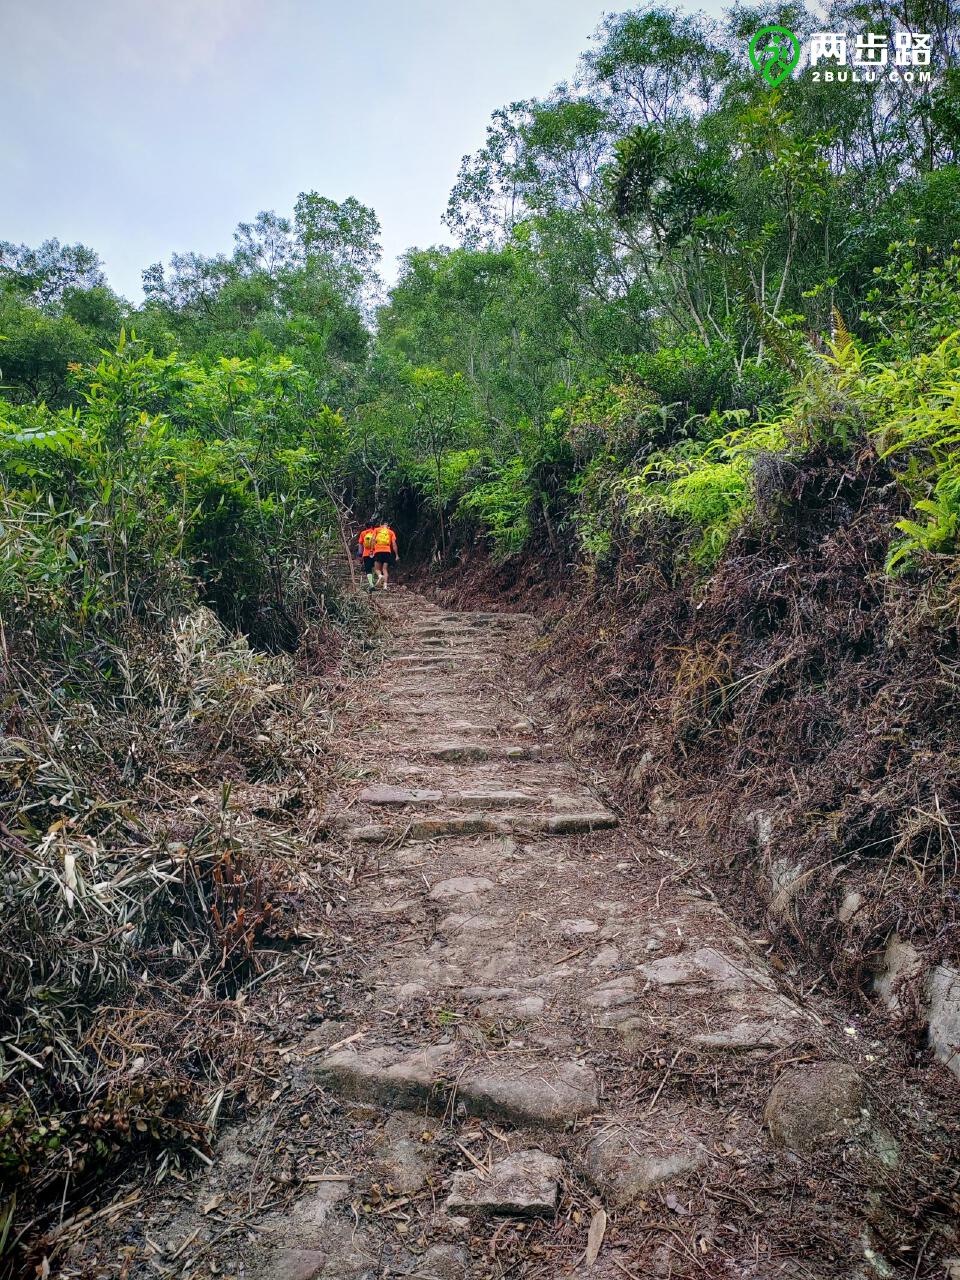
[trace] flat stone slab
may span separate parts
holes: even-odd
[[[929,1042],[937,1058],[946,1065],[953,1075],[960,1079],[960,971],[945,965],[937,965],[931,972],[928,985]]]
[[[445,1207],[451,1213],[473,1212],[503,1216],[552,1216],[556,1210],[560,1180],[563,1170],[562,1161],[540,1150],[530,1149],[517,1152],[494,1163],[487,1176],[472,1170],[454,1174]]]
[[[489,744],[465,742],[443,742],[427,748],[425,754],[429,757],[440,761],[459,762],[497,760],[535,760],[541,757],[541,747],[509,744]]]
[[[494,888],[494,882],[484,876],[464,875],[437,882],[431,889],[428,896],[432,901],[444,901],[457,898],[482,894]]]
[[[561,835],[585,833],[618,826],[620,821],[610,812],[598,812],[558,815],[520,814],[487,810],[441,817],[411,819],[407,825],[373,824],[347,828],[344,833],[347,841],[378,843],[393,841],[426,840],[449,835],[469,835],[486,833],[509,834],[513,832],[529,835]]]
[[[551,1128],[562,1128],[597,1109],[599,1104],[596,1077],[589,1067],[577,1061],[545,1062],[521,1072],[515,1069],[483,1067],[465,1072],[458,1083],[458,1096],[470,1113],[478,1116],[503,1119],[512,1123],[538,1125]]]
[[[722,989],[741,989],[755,987],[767,990],[775,990],[775,985],[770,977],[746,964],[736,962],[729,956],[711,947],[703,947],[689,952],[683,951],[640,966],[640,972],[647,978],[658,985],[702,985],[718,987]]]
[[[373,805],[403,805],[415,803],[438,802],[443,795],[439,790],[427,789],[411,789],[379,784],[365,787],[359,795],[360,802]]]
[[[446,802],[452,806],[465,806],[475,810],[483,810],[518,807],[530,807],[541,803],[540,796],[516,790],[499,790],[479,788],[446,793]]]
[[[426,840],[444,836],[480,834],[486,832],[499,832],[504,828],[487,816],[477,813],[438,818],[413,819],[406,825],[377,824],[348,828],[345,832],[346,839],[354,842],[383,843],[391,841]]]
[[[425,1126],[423,1117],[409,1112],[396,1111],[389,1118],[376,1144],[378,1163],[385,1172],[393,1190],[400,1195],[412,1195],[424,1186],[431,1171],[431,1163],[427,1157],[427,1147],[419,1140]]]
[[[599,929],[599,925],[593,920],[586,918],[569,918],[558,921],[557,932],[564,936],[574,937],[596,933]]]
[[[782,1021],[766,1020],[749,1020],[737,1023],[730,1027],[689,1036],[689,1043],[702,1048],[737,1053],[779,1048],[793,1043],[801,1033],[801,1019],[794,1017]]]
[[[532,830],[552,835],[578,834],[591,832],[595,830],[616,828],[619,824],[619,820],[612,812],[605,810],[547,815],[530,820],[529,824]]]
[[[359,1101],[368,1101],[408,1108],[435,1101],[446,1092],[442,1087],[448,1073],[452,1068],[457,1051],[453,1043],[442,1043],[410,1051],[382,1045],[365,1048],[346,1047],[327,1055],[312,1067],[320,1082],[331,1091],[344,1098]]]
[[[587,1148],[584,1161],[587,1175],[594,1184],[614,1205],[621,1207],[634,1202],[653,1189],[677,1184],[706,1163],[706,1154],[697,1147],[669,1140],[665,1143],[657,1142],[650,1133],[632,1126],[622,1126],[597,1135]],[[656,1117],[658,1127],[672,1127],[669,1113]],[[678,1127],[682,1127],[682,1120],[677,1120]]]
[[[584,998],[585,1004],[592,1008],[603,1009],[615,1009],[636,1002],[637,996],[635,979],[628,974],[614,979],[597,987]]]

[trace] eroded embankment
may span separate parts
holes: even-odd
[[[895,1031],[906,1069],[920,1071],[948,1114],[954,1109],[951,1073],[960,1078],[960,744],[958,604],[952,573],[942,564],[899,582],[883,571],[897,500],[893,489],[872,488],[867,471],[838,472],[834,459],[809,460],[793,478],[789,506],[765,512],[762,526],[739,535],[710,575],[690,569],[678,529],[626,546],[587,576],[578,566],[547,579],[539,561],[496,567],[479,557],[433,592],[446,603],[488,599],[506,608],[537,607],[544,631],[530,664],[544,696],[577,747],[594,755],[629,813],[656,826],[677,854],[702,869],[731,912],[769,936],[781,964],[798,967],[882,1031]]]

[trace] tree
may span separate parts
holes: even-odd
[[[416,367],[407,371],[406,382],[410,404],[415,416],[413,430],[415,442],[428,457],[433,471],[442,555],[446,553],[446,526],[444,516],[443,476],[443,461],[448,452],[464,441],[468,395],[465,379],[459,373],[448,375],[438,368]]]
[[[100,259],[93,250],[81,244],[62,245],[57,238],[45,240],[36,250],[23,244],[15,245],[9,242],[0,242],[0,289],[11,291],[37,306],[49,307],[60,302],[66,290],[71,288],[90,289],[106,286],[106,281]]]
[[[305,259],[332,273],[352,300],[370,303],[380,285],[376,272],[382,252],[380,242],[381,227],[375,211],[350,196],[340,204],[315,192],[299,194],[294,211],[294,220],[297,237]]]

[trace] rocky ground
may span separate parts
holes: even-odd
[[[818,993],[801,987],[767,959],[768,938],[746,934],[718,907],[668,832],[625,827],[602,783],[570,759],[517,672],[536,622],[521,615],[446,612],[401,589],[378,600],[391,638],[367,675],[365,729],[348,745],[356,766],[328,818],[319,857],[338,851],[343,899],[319,908],[346,947],[344,964],[318,961],[307,943],[281,999],[259,992],[275,1015],[277,1056],[263,1065],[272,1090],[255,1116],[223,1130],[213,1164],[154,1186],[130,1184],[97,1219],[65,1225],[64,1276],[243,1276],[250,1280],[371,1280],[375,1277],[752,1277],[960,1276],[949,1144],[919,1087],[891,1069],[887,1047]]]

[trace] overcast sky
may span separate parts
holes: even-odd
[[[481,146],[490,112],[509,101],[542,94],[570,75],[605,11],[629,6],[586,0],[230,0],[1,0],[3,60],[0,105],[5,126],[0,152],[0,239],[36,244],[48,237],[89,244],[103,257],[113,287],[139,301],[141,269],[178,251],[230,251],[234,226],[265,208],[289,214],[299,191],[316,190],[339,201],[350,195],[375,208],[383,226],[384,270],[389,279],[399,252],[444,238],[440,219],[462,155]],[[718,12],[719,0],[701,6]]]

